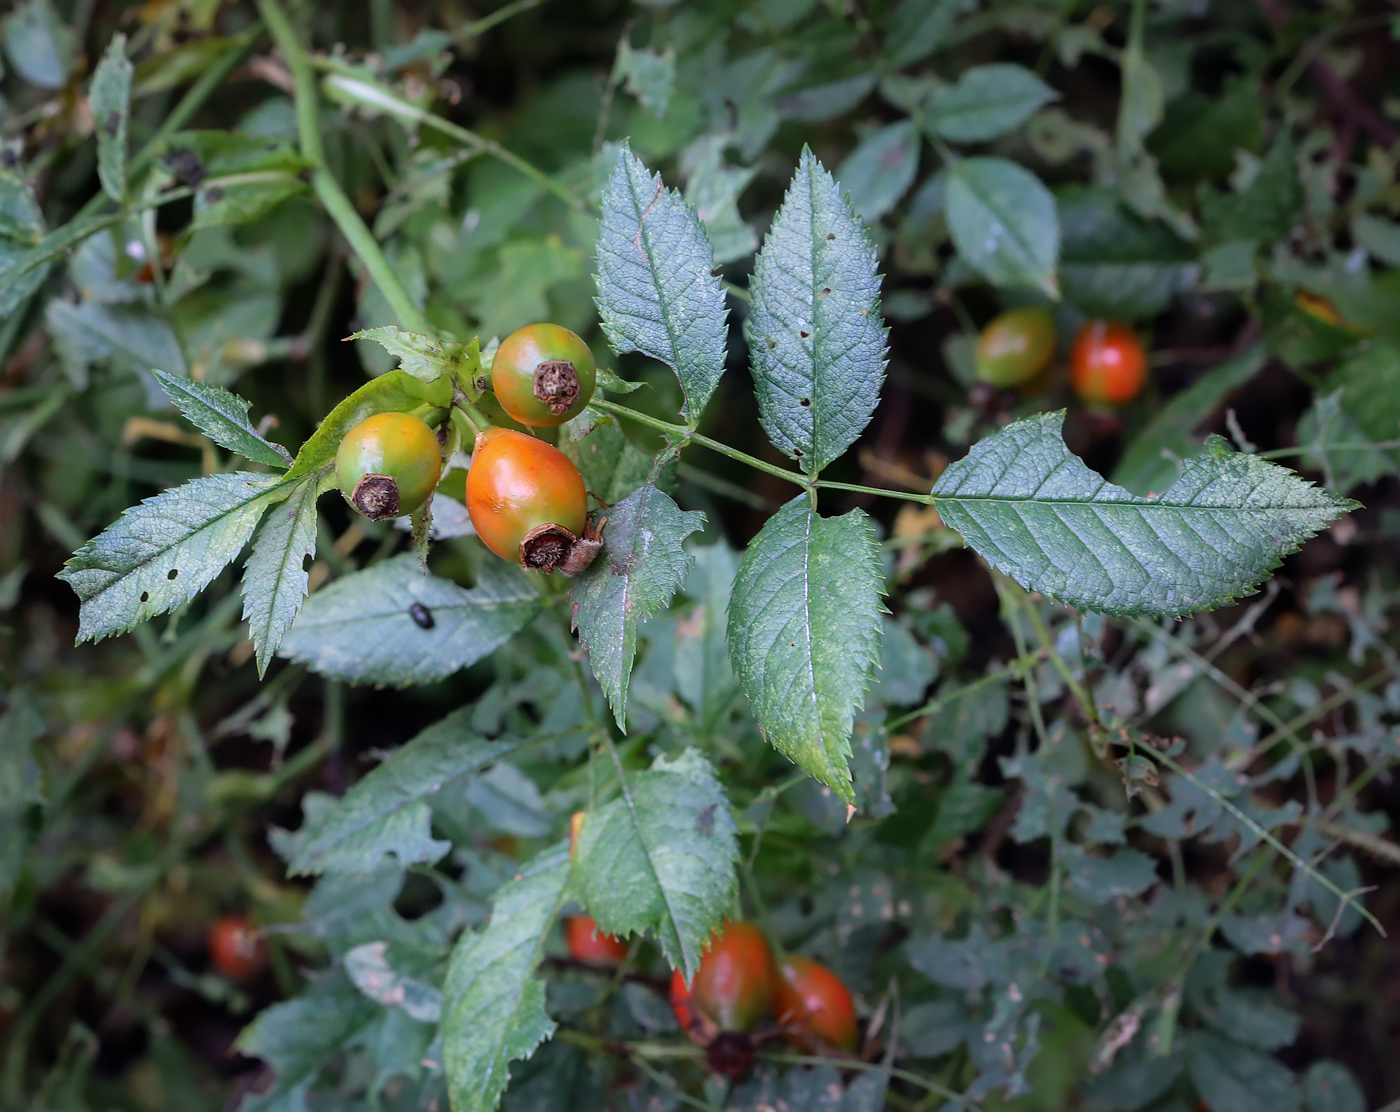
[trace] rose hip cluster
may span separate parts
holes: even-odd
[[[477,434],[465,486],[466,503],[474,529],[485,545],[500,557],[546,573],[577,574],[588,566],[600,547],[600,526],[589,522],[585,484],[576,466],[559,449],[525,432],[490,425]],[[354,507],[373,521],[413,514],[429,500],[442,476],[442,446],[436,433],[422,418],[411,413],[387,412],[371,416],[348,430],[336,452],[337,485]],[[490,385],[500,406],[513,421],[530,428],[556,426],[580,414],[590,401],[596,385],[596,368],[589,348],[576,334],[558,325],[542,323],[521,328],[502,341],[492,363]]]
[[[737,1077],[748,1072],[756,1043],[777,1035],[805,1054],[855,1053],[859,1031],[852,996],[843,981],[827,967],[805,956],[791,954],[778,961],[763,931],[752,922],[729,921],[711,941],[689,986],[680,970],[673,971],[669,994],[678,1024],[696,1044],[706,1049],[707,1063],[718,1072]],[[592,918],[582,914],[565,921],[565,938],[573,959],[595,966],[616,967],[627,955],[627,947],[614,937],[598,930]]]

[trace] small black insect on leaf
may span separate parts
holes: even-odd
[[[416,625],[425,630],[432,629],[435,624],[431,611],[421,603],[415,602],[409,608],[409,614]]]

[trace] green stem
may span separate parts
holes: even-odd
[[[311,180],[312,189],[406,330],[430,335],[434,334],[432,327],[410,297],[390,265],[379,244],[325,164],[318,119],[319,104],[311,62],[278,0],[257,0],[263,19],[287,62],[293,78],[295,107],[301,153],[315,165]]]
[[[360,105],[439,132],[475,150],[489,154],[552,193],[575,211],[585,212],[589,209],[580,199],[542,170],[494,141],[404,100],[387,87],[334,59],[309,57],[308,63],[329,73],[326,85],[348,100]]]
[[[927,504],[933,504],[931,496],[859,485],[813,479],[800,473],[768,462],[733,448],[696,432],[690,427],[665,421],[622,405],[595,396],[590,405],[649,426],[675,439],[680,447],[689,442],[702,446],[809,491],[822,489],[844,491],[896,498]]]
[[[545,0],[516,0],[485,16],[462,26],[453,37],[456,42],[461,43],[479,36],[516,15],[532,9],[540,5]]]

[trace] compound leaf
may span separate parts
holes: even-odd
[[[879,316],[877,258],[867,233],[831,175],[805,148],[798,168],[757,259],[750,290],[752,299],[746,334],[763,427],[775,445],[798,460],[811,475],[839,456],[859,435],[872,415],[884,376],[886,331]]]
[[[291,874],[365,873],[382,866],[407,818],[422,812],[426,822],[428,801],[447,783],[478,772],[514,753],[521,743],[513,740],[487,740],[469,726],[475,707],[465,706],[447,716],[395,749],[328,809],[306,817],[301,828],[291,836],[288,870]],[[443,843],[437,843],[439,857],[448,847]]]
[[[653,930],[669,962],[690,980],[698,967],[702,951],[729,908],[736,890],[737,833],[727,800],[711,763],[698,751],[689,748],[674,759],[659,756],[649,771],[628,775],[628,798],[619,798],[587,814],[577,838],[575,870],[579,897],[602,930],[621,935]]]
[[[265,517],[256,535],[243,578],[244,613],[255,648],[258,672],[262,676],[307,595],[309,582],[304,560],[314,556],[318,518],[316,503],[321,484],[318,476],[310,474],[295,484],[288,499]]]
[[[637,351],[665,363],[676,373],[685,395],[682,414],[694,425],[712,394],[725,367],[726,306],[719,280],[713,273],[713,251],[695,211],[676,192],[665,188],[659,175],[652,175],[624,142],[603,195],[596,253],[597,302],[604,331],[617,354]]]
[[[157,369],[152,372],[162,388],[185,418],[221,446],[250,460],[285,469],[291,461],[290,453],[285,448],[262,437],[246,418],[251,403],[221,387]]]
[[[765,524],[744,555],[731,593],[728,635],[734,667],[760,727],[770,743],[851,805],[855,802],[849,764],[854,712],[861,706],[870,674],[880,655],[882,575],[873,525],[860,509],[830,520],[817,516],[804,493],[786,504]]]
[[[608,511],[603,549],[590,568],[576,579],[570,589],[574,623],[589,654],[591,666],[609,700],[620,727],[625,728],[627,684],[635,654],[637,623],[661,610],[684,581],[693,560],[682,549],[683,538],[703,527],[704,515],[696,511],[684,512],[664,493],[649,482]]]
[[[447,1083],[454,1112],[492,1112],[508,1082],[510,1062],[530,1056],[556,1027],[544,1010],[545,985],[533,974],[542,956],[545,937],[565,897],[570,868],[567,849],[562,845],[546,850],[524,866],[515,878],[497,890],[490,922],[481,932],[463,935],[452,955],[443,991],[443,1021],[442,1036]]]
[[[1291,551],[1355,504],[1305,481],[1288,470],[1248,454],[1232,452],[1218,436],[1208,443],[1206,454],[1183,461],[1181,478],[1160,497],[1139,497],[1094,473],[1066,449],[1060,433],[1064,410],[1019,421],[975,445],[966,457],[949,467],[931,491],[943,520],[992,565],[1027,588],[1081,609],[1131,615],[1178,616],[1210,609],[1249,593]]]
[[[502,562],[487,562],[474,588],[466,589],[449,580],[423,573],[416,555],[405,553],[344,577],[310,597],[282,644],[281,654],[333,679],[396,686],[435,681],[480,660],[504,643],[533,617],[539,606],[539,591],[523,571]]]
[[[203,477],[156,495],[127,510],[107,530],[78,548],[59,576],[71,585],[81,600],[77,643],[125,632],[137,624],[189,601],[237,556],[268,505],[287,497],[291,489],[266,475],[238,472]]]
[[[119,203],[125,199],[127,184],[126,178],[127,138],[132,82],[134,68],[126,53],[126,35],[118,33],[112,39],[94,74],[90,88],[89,103],[97,139],[99,180],[108,196]]]

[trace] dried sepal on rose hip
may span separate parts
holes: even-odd
[[[535,570],[576,575],[590,564],[601,546],[601,522],[594,526],[587,518],[587,492],[576,466],[557,448],[526,434],[493,426],[478,434],[466,482],[467,507],[478,536],[495,555]]]
[[[524,425],[538,427],[559,425],[581,413],[593,395],[596,382],[596,368],[589,347],[572,331],[555,324],[539,323],[524,327],[512,333],[499,345],[491,366],[491,387],[502,407],[510,417]]]
[[[429,499],[441,476],[441,446],[435,433],[422,419],[412,414],[389,412],[373,415],[351,428],[342,439],[336,455],[337,482],[344,495],[357,510],[372,520],[384,520],[413,513]]]

